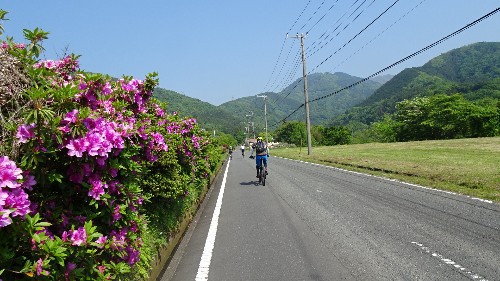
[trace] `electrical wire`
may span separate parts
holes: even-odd
[[[396,3],[400,0],[396,0],[396,2],[392,4],[389,8],[375,19],[366,27],[348,42],[349,43],[360,34],[365,30],[382,15]],[[359,13],[355,18],[355,19],[346,25],[343,30],[344,30],[355,20],[368,8],[376,1],[374,0],[370,3],[370,4]],[[329,59],[341,49],[341,48],[332,54],[328,57],[312,70],[308,73],[310,73],[316,69]],[[367,0],[366,0],[361,3],[361,4],[357,6],[355,10],[351,12],[351,14],[346,18],[348,19],[349,18],[356,13]],[[286,98],[289,96],[302,80],[302,77],[288,93],[284,98]],[[353,7],[359,0],[357,0],[351,5],[349,9]],[[346,10],[346,12],[339,20],[343,18],[348,12]],[[342,25],[340,24],[334,31],[338,28],[338,27]],[[276,109],[275,105],[272,109]],[[347,43],[342,47],[342,48],[347,45]],[[276,102],[279,100],[277,99],[274,101]]]
[[[282,88],[287,83],[281,84],[283,83],[276,84],[276,83],[282,72],[284,67],[288,61],[288,58],[283,64],[281,68],[279,73],[271,85],[269,87],[269,80],[265,87],[266,91],[276,91],[276,89]],[[296,73],[298,66],[296,63],[292,68],[289,73],[288,80],[289,81],[293,78],[292,75]],[[316,10],[306,23],[305,23],[301,29],[303,29],[307,24],[313,17],[326,1],[323,1]],[[328,13],[328,11],[332,9],[338,1],[337,0],[321,18],[317,21],[313,27]],[[298,21],[298,20],[306,9],[310,2],[310,0],[303,10],[299,17],[292,26],[293,27]],[[367,0],[364,0],[351,14],[351,15],[361,7]],[[357,0],[348,8],[350,9],[354,6],[361,0]],[[346,12],[337,22],[345,16],[349,12]],[[275,72],[276,64],[273,70],[273,75]],[[285,98],[289,96],[291,92],[286,95]],[[325,32],[320,38],[326,34]],[[280,57],[282,52],[280,51]],[[292,30],[290,28],[289,32]],[[311,27],[310,31],[313,28]],[[325,39],[329,37],[327,36]]]
[[[423,3],[428,0],[423,0],[415,6],[398,19],[395,21],[389,26],[374,37],[368,42],[345,59],[332,69],[336,69],[342,65],[360,51],[370,44],[384,33],[391,28],[405,17],[412,12]]]
[[[325,2],[324,0],[315,11],[306,22],[299,30],[303,30],[305,26],[309,23],[314,16],[321,8]]]
[[[330,97],[360,84],[400,64],[436,46],[449,39],[466,30],[489,17],[500,11],[500,7],[491,12],[476,20],[470,23],[456,31],[423,48],[384,68],[367,77],[364,78],[350,85],[333,92],[327,95],[314,99],[308,102],[310,103]],[[280,123],[284,122],[294,114],[301,108],[306,104],[304,103],[301,105],[286,117],[274,124],[269,127],[273,127]]]
[[[309,0],[307,4],[305,6],[302,11],[299,15],[286,34],[287,36],[285,37],[281,47],[281,49],[272,71],[272,72],[264,88],[267,89],[268,86],[270,81],[272,80],[272,78],[277,66],[282,54],[286,40],[288,36],[288,35],[299,20],[304,12],[310,4],[311,0]]]
[[[333,4],[321,18],[316,21],[316,23],[310,28],[309,29],[306,33],[310,33],[313,28],[321,21],[325,18],[325,17],[333,8],[338,2],[340,0],[336,0]]]
[[[400,1],[398,0],[397,0],[392,4],[369,24],[362,30],[348,41],[344,46],[340,47],[336,52],[322,62],[320,65],[325,62],[349,43],[359,35],[362,33],[383,15],[398,2]],[[349,25],[355,21],[365,10],[366,12],[366,7],[364,10],[360,12],[357,16],[340,31],[334,36],[336,37],[331,37],[329,41],[327,41],[315,51],[312,53],[308,55],[308,58],[316,53],[320,50],[322,49],[336,38],[343,31],[347,29]],[[367,8],[371,6],[375,1],[376,0],[373,0],[369,5]],[[314,68],[315,69],[318,67]]]

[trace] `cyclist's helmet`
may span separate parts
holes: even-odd
[[[264,139],[261,137],[257,137],[257,141],[262,141]]]

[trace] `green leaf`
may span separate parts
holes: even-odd
[[[32,238],[38,243],[42,242],[41,241],[41,239],[39,235],[35,233],[35,234],[32,235]]]
[[[63,180],[64,176],[58,173],[49,173],[48,176],[49,182],[54,183],[52,182],[57,182],[62,183],[62,178]]]
[[[51,223],[47,222],[39,222],[35,224],[35,227],[47,227],[52,225]]]

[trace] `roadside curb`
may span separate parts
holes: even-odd
[[[181,242],[193,220],[204,207],[206,202],[214,188],[221,170],[227,163],[227,158],[218,168],[216,172],[212,175],[209,183],[203,190],[197,203],[193,204],[192,209],[196,211],[186,213],[180,222],[179,229],[169,237],[167,245],[159,250],[156,258],[152,265],[148,281],[156,281],[163,280],[162,276],[164,275],[168,265],[172,259],[175,252]]]

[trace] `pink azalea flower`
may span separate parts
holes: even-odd
[[[86,231],[83,227],[79,227],[78,230],[71,231],[71,236],[70,240],[74,246],[79,246],[86,243],[87,236]]]
[[[22,182],[22,187],[26,189],[31,191],[33,189],[32,187],[37,183],[34,176],[29,174],[29,173],[25,171],[23,174],[24,174],[25,179],[23,183]]]
[[[4,227],[11,224],[12,222],[11,218],[9,216],[11,212],[10,210],[3,210],[0,206],[0,227]]]
[[[24,124],[19,126],[17,130],[16,137],[21,143],[25,143],[30,139],[34,138],[35,136],[35,125],[34,123],[29,125]]]
[[[102,150],[101,139],[100,135],[95,133],[90,133],[92,134],[88,134],[86,138],[89,144],[87,148],[87,152],[88,152],[90,156],[96,156],[100,154],[100,153],[101,148]]]
[[[64,119],[64,121],[71,123],[75,123],[77,119],[77,116],[79,112],[77,109],[76,109],[72,110],[73,111],[67,113]]]
[[[111,240],[110,248],[111,248],[114,250],[120,251],[124,249],[123,248],[125,244],[125,237],[121,235],[119,236],[113,236]]]
[[[103,236],[99,237],[96,241],[96,243],[100,245],[99,248],[103,248],[106,243],[107,239],[107,236]]]
[[[134,89],[133,85],[127,84],[122,84],[122,89],[126,91],[133,91]]]
[[[50,274],[47,270],[43,270],[43,259],[41,258],[37,261],[36,266],[36,275],[38,276],[42,275],[47,276]]]
[[[5,204],[5,202],[8,197],[9,193],[4,191],[0,187],[0,208],[2,208]]]
[[[70,140],[70,143],[65,147],[68,148],[68,155],[71,156],[82,157],[84,152],[87,150],[90,145],[88,141],[84,138],[74,140]]]
[[[101,265],[99,266],[97,266],[98,271],[102,274],[104,274],[106,267],[107,266]]]
[[[28,195],[21,189],[13,189],[9,194],[9,195],[5,201],[5,206],[7,206],[11,208],[16,210],[12,212],[12,217],[18,216],[23,217],[27,214],[28,214],[30,210],[29,208],[31,203],[30,202],[28,198]]]
[[[107,100],[109,101],[104,101],[100,102],[101,106],[104,108],[104,112],[108,114],[113,114],[115,113],[115,109],[112,104],[112,101]]]
[[[37,261],[36,266],[36,275],[39,276],[42,274],[43,270],[43,260],[41,258]]]
[[[60,126],[62,127],[58,127],[58,131],[59,130],[64,133],[68,133],[70,132],[70,128],[67,126]]]
[[[69,262],[67,266],[67,270],[70,271],[74,270],[76,268],[76,264]]]
[[[119,220],[122,216],[120,212],[120,206],[118,205],[116,205],[114,209],[112,214],[113,220],[113,222],[115,222]]]
[[[118,175],[118,169],[114,168],[110,168],[109,171],[110,175],[112,176],[110,177],[116,178]]]
[[[127,263],[131,266],[135,264],[139,259],[139,254],[141,253],[137,250],[129,247],[128,246],[126,250],[128,255],[127,258]]]
[[[94,119],[90,118],[85,118],[83,121],[83,123],[86,127],[89,130],[93,130],[96,126],[96,121]]]
[[[16,164],[12,161],[6,156],[2,156],[1,158],[0,156],[0,187],[18,188],[21,185],[16,181],[23,178],[22,175],[22,170],[18,168],[17,168]]]
[[[88,195],[96,200],[100,200],[100,196],[104,194],[105,193],[104,190],[102,182],[98,181],[94,181],[93,183],[92,181],[92,188],[89,190]]]
[[[67,240],[68,242],[68,232],[66,231],[64,231],[61,236],[62,241],[66,242]]]
[[[79,90],[86,90],[88,88],[87,84],[83,83],[80,83],[78,87]]]
[[[155,111],[157,116],[162,117],[166,114],[165,113],[164,110],[160,108],[157,104],[154,104]]]
[[[103,96],[104,95],[108,95],[112,93],[113,91],[109,82],[106,82],[106,83],[102,89]]]

